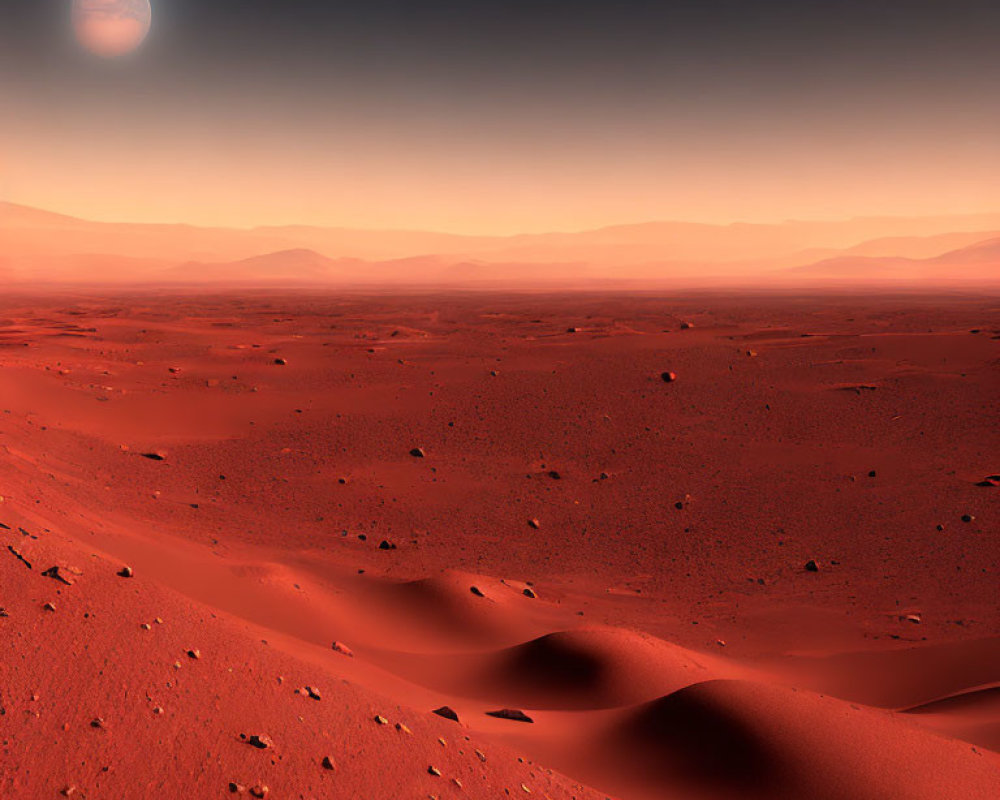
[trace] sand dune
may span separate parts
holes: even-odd
[[[945,741],[885,714],[849,705],[835,699],[757,683],[734,681],[712,681],[694,684],[631,711],[603,734],[591,757],[603,760],[607,768],[630,773],[622,787],[640,797],[654,797],[674,786],[679,797],[842,798],[989,798],[997,788],[996,766],[967,744]]]

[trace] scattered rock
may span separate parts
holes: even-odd
[[[304,691],[308,697],[318,701],[322,699],[321,693],[319,689],[315,687],[307,686],[304,689]]]
[[[550,470],[548,473],[549,477],[555,480],[560,480],[562,476],[557,470]]]
[[[337,766],[335,762],[329,755],[323,757],[321,764],[324,769],[331,771],[337,771]]]
[[[248,743],[252,746],[258,749],[267,749],[273,747],[273,741],[268,736],[264,735],[253,734],[249,736]]]
[[[73,585],[73,581],[66,569],[58,566],[53,566],[41,573],[43,576],[52,578],[61,582],[67,585]]]
[[[540,529],[540,521],[536,518],[532,518],[527,521],[530,528],[536,529]]]
[[[863,384],[859,384],[857,385],[842,386],[838,389],[842,391],[853,392],[859,396],[864,391],[877,391],[878,387],[873,385]]]
[[[32,563],[25,558],[19,550],[10,545],[7,545],[7,550],[11,553],[20,561],[24,564],[30,569],[33,569]]]
[[[195,660],[200,659],[201,653],[200,655],[200,650],[196,649],[191,649],[187,651],[188,657]]]
[[[676,381],[678,377],[676,373],[670,371],[661,373],[661,377],[663,381],[668,383]]]
[[[397,545],[389,540],[382,540],[379,545],[377,549],[384,550],[393,550],[397,549]]]
[[[267,785],[258,785],[251,787],[250,792],[251,796],[259,799],[268,797],[270,790]]]
[[[414,447],[409,451],[411,456],[415,458],[425,458],[425,452],[422,448],[418,447]]]
[[[811,572],[819,572],[819,567],[818,563],[814,560],[810,559],[811,560],[807,561],[804,567],[805,570]]]
[[[695,326],[693,323],[686,321],[680,323],[680,329],[685,330],[691,329]]]
[[[411,730],[404,724],[398,721],[395,725],[396,730],[406,735],[412,735]]]
[[[72,797],[77,796],[78,793],[75,785],[66,785],[60,790],[60,794],[65,797]]]
[[[122,569],[117,572],[117,575],[123,578],[132,578],[134,575],[132,568],[128,566],[124,566]]]
[[[975,516],[966,513],[961,516],[961,520],[966,523],[969,523],[975,520]]]
[[[1000,486],[1000,475],[988,475],[981,481],[977,483],[977,486],[984,487],[996,487]]]
[[[433,776],[439,777],[442,775],[441,771],[437,768],[432,765],[428,767],[428,773]]]
[[[482,762],[486,764],[487,758],[484,752],[478,749],[474,751],[477,758]]]
[[[246,787],[236,782],[230,782],[228,785],[229,792],[236,794],[242,794],[246,792]]]
[[[146,452],[139,455],[150,460],[159,461],[166,461],[166,455],[160,452]]]
[[[103,719],[99,717],[92,720],[90,724],[91,727],[97,729],[105,729],[105,723]]]
[[[51,602],[46,602],[43,606],[44,610],[52,612],[56,611],[55,605]]]
[[[374,718],[375,723],[379,725],[387,725],[389,720],[380,715],[376,715]]]
[[[485,594],[478,587],[474,585],[470,587],[470,592],[474,595],[478,597],[485,597]]]
[[[516,709],[501,709],[494,711],[487,711],[486,714],[492,717],[526,723],[533,723],[533,719],[520,710]]]
[[[332,649],[337,652],[349,657],[353,657],[353,652],[347,645],[343,643],[335,640],[332,644]]]
[[[272,364],[282,366],[287,365],[287,359],[280,357],[273,359]]]
[[[432,713],[455,722],[457,723],[460,721],[457,712],[448,706],[444,706],[434,709]]]
[[[536,599],[537,595],[531,587],[525,587],[522,592],[524,596],[532,599]]]

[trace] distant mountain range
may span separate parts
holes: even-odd
[[[505,236],[473,236],[421,231],[377,231],[298,226],[227,229],[187,225],[95,222],[9,203],[0,203],[0,276],[23,281],[163,283],[284,284],[405,282],[446,284],[616,282],[783,285],[824,282],[877,283],[1000,284],[1000,213],[926,218],[866,218],[829,222],[790,221],[774,224],[711,225],[694,223],[656,222],[614,226],[591,231]]]
[[[929,258],[913,258],[884,256],[878,257],[850,255],[827,259],[787,270],[787,275],[832,279],[885,280],[903,280],[944,282],[949,280],[959,282],[979,282],[1000,284],[1000,236],[982,241]]]

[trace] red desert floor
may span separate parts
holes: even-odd
[[[801,297],[497,294],[270,296],[63,295],[6,295],[0,308],[0,796],[12,798],[547,798],[861,800],[996,800],[1000,795],[1000,477],[1000,346],[1000,300],[980,297]],[[532,722],[486,714],[501,709],[522,711]],[[458,722],[431,712],[444,705],[456,711]]]

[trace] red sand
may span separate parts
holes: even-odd
[[[266,784],[271,798],[356,797],[775,798],[992,800],[1000,795],[1000,606],[997,589],[999,488],[975,484],[999,472],[1000,300],[980,297],[729,297],[718,295],[159,296],[7,296],[0,306],[0,623],[0,795],[17,798],[220,797]],[[523,710],[532,724],[486,715],[501,707]],[[459,724],[430,712],[444,704],[458,711]],[[56,564],[71,585],[41,574]],[[269,749],[246,743],[251,734],[270,739]]]

